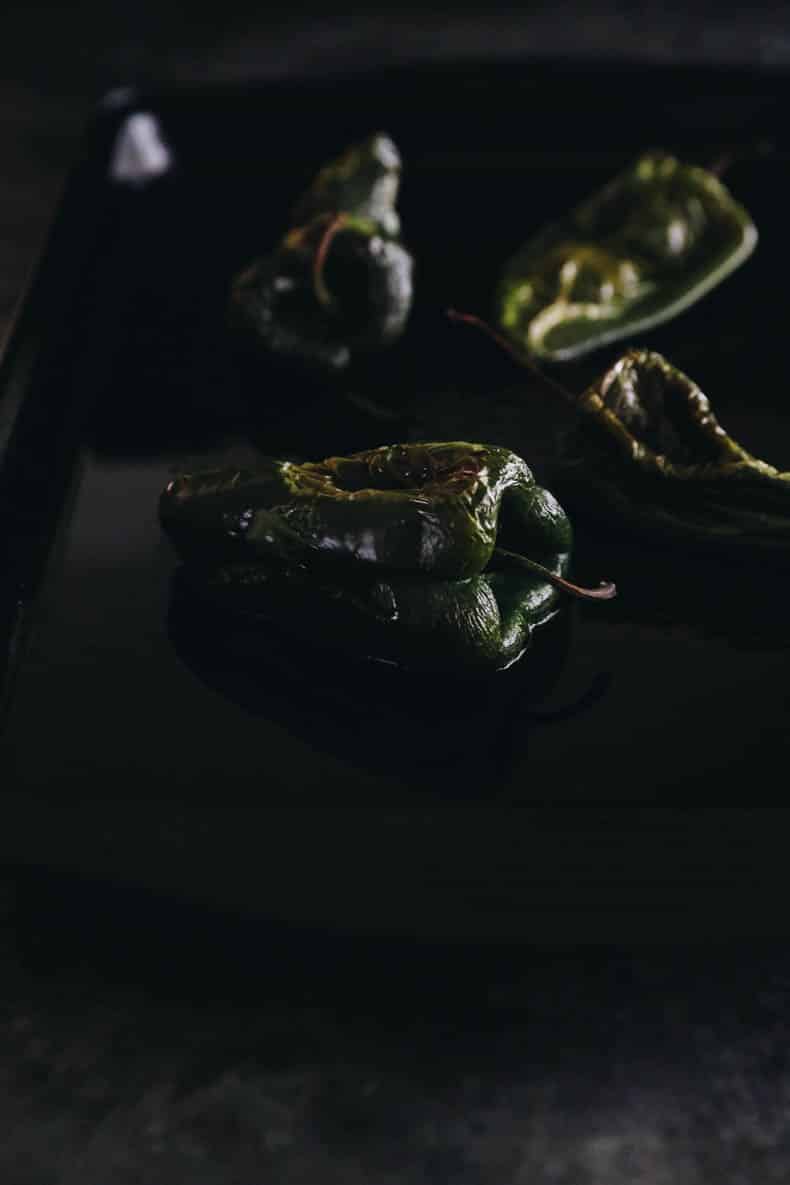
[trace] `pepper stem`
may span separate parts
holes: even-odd
[[[536,561],[506,549],[496,548],[494,552],[495,556],[504,558],[539,574],[549,582],[578,599],[589,600],[606,600],[614,598],[617,592],[615,584],[610,581],[602,581],[597,589],[589,589],[573,584]]]
[[[326,227],[317,247],[313,265],[313,287],[316,298],[323,307],[328,307],[332,305],[333,299],[324,280],[324,269],[329,250],[333,239],[337,233],[347,221],[347,214],[339,213],[331,218]]]
[[[512,342],[477,315],[459,312],[451,308],[446,310],[446,315],[451,321],[476,327],[486,334],[517,363],[527,369],[547,388],[554,394],[558,394],[567,401],[575,405],[578,399],[567,387],[545,374],[528,354],[520,349]]]
[[[707,166],[707,171],[720,179],[730,170],[733,165],[752,159],[757,159],[771,155],[775,150],[775,145],[770,139],[764,138],[752,143],[732,145],[723,149]]]

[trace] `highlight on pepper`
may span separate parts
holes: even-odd
[[[558,362],[576,359],[602,346],[640,333],[671,319],[705,295],[745,261],[754,250],[758,235],[750,216],[713,173],[660,152],[647,153],[565,216],[530,239],[506,265],[499,285],[496,316],[499,326],[523,349],[539,359]]]
[[[640,531],[725,549],[735,547],[785,551],[790,543],[790,473],[752,455],[719,423],[710,401],[694,381],[657,352],[631,347],[579,396],[555,377],[546,375],[534,361],[476,315],[447,310],[449,320],[480,330],[554,395],[571,405],[578,414],[574,425],[559,442],[552,470],[564,493],[576,507]]]
[[[586,503],[597,502],[610,516],[639,527],[712,544],[786,549],[790,543],[790,474],[752,455],[722,427],[709,400],[694,381],[656,352],[631,348],[575,401],[582,418],[564,441],[559,460],[563,483],[572,482]]]
[[[507,668],[525,653],[534,630],[556,614],[562,594],[592,601],[614,597],[614,584],[585,589],[568,580],[572,539],[571,523],[552,493],[537,484],[526,462],[505,448],[462,442],[394,444],[302,465],[268,458],[249,470],[230,469],[183,475],[170,483],[160,499],[160,520],[184,563],[198,573],[220,609],[256,619],[276,621],[316,641],[408,667],[486,671]]]

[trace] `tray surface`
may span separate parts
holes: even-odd
[[[719,805],[727,799],[753,804],[787,754],[785,675],[790,636],[781,568],[763,558],[717,558],[615,534],[579,518],[575,572],[580,580],[615,579],[621,593],[614,603],[573,608],[544,629],[532,654],[490,685],[410,678],[364,664],[340,663],[273,631],[228,642],[174,596],[175,559],[157,524],[157,497],[173,472],[263,453],[314,458],[408,438],[481,440],[514,448],[550,484],[553,433],[567,416],[475,331],[446,322],[448,305],[488,314],[501,263],[533,230],[595,188],[646,147],[661,146],[702,164],[743,149],[726,181],[753,216],[762,237],[754,258],[693,310],[636,342],[661,350],[699,381],[724,423],[747,448],[781,466],[790,464],[790,418],[785,407],[783,306],[775,264],[788,244],[787,84],[783,78],[691,72],[468,69],[358,79],[335,85],[152,95],[103,116],[88,145],[6,367],[0,412],[23,392],[14,431],[7,416],[0,494],[6,560],[5,615],[15,654],[0,742],[0,784],[19,801],[107,812],[113,802],[200,806],[366,808],[417,814],[457,804],[496,808],[538,804]],[[329,386],[309,386],[242,352],[223,326],[228,284],[236,269],[277,242],[291,201],[317,166],[347,143],[381,127],[393,136],[406,162],[400,207],[405,237],[418,259],[416,307],[406,337],[386,355]],[[122,121],[143,110],[156,116],[176,165],[147,186],[112,183],[107,173]],[[615,355],[611,350],[591,359],[595,374]],[[567,378],[579,386],[590,373],[577,367]]]

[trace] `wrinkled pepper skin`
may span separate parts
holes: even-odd
[[[571,549],[571,529],[567,518],[550,492],[537,485],[526,463],[507,449],[461,442],[385,446],[344,457],[303,464],[267,459],[251,470],[228,469],[182,476],[171,482],[161,499],[160,520],[184,559],[195,553],[204,561],[285,559],[408,574],[429,579],[462,580],[484,571],[497,544],[509,536],[518,542],[521,550],[552,553]]]
[[[667,154],[650,152],[573,210],[568,216],[545,229],[524,245],[505,267],[497,298],[497,321],[516,345],[537,359],[553,362],[571,361],[610,343],[636,335],[676,316],[703,296],[749,257],[757,242],[757,232],[749,216],[715,175],[701,168],[687,165]]]
[[[790,547],[790,472],[782,472],[751,454],[728,434],[717,419],[709,401],[693,381],[656,352],[632,348],[578,399],[581,421],[563,442],[561,468],[564,483],[573,482],[580,504],[586,502],[603,510],[609,517],[635,527],[708,544],[783,549]]]
[[[407,670],[437,670],[479,675],[512,667],[528,648],[534,631],[556,615],[561,594],[541,576],[504,566],[463,581],[429,581],[400,578],[348,581],[328,580],[306,566],[289,567],[263,565],[232,565],[213,571],[201,583],[199,595],[221,613],[232,615],[251,624],[268,621],[282,625],[294,634],[325,647],[392,664]],[[544,558],[547,566],[561,576],[567,572],[569,557],[566,553]]]
[[[498,670],[510,665],[526,650],[533,629],[554,614],[560,594],[547,578],[518,566],[519,553],[562,576],[567,569],[572,542],[571,523],[551,493],[538,485],[524,461],[505,449],[462,442],[390,445],[305,465],[266,459],[254,471],[225,470],[182,476],[169,484],[160,501],[160,520],[183,560],[200,574],[205,591],[228,611],[281,621],[306,636],[405,666]]]
[[[407,324],[413,297],[413,257],[397,239],[400,223],[395,207],[400,175],[400,156],[390,138],[377,133],[323,169],[294,209],[293,224],[273,253],[255,261],[236,277],[231,288],[230,322],[252,333],[255,339],[280,358],[325,371],[342,371],[350,362],[355,351],[368,351],[386,347],[398,339]]]

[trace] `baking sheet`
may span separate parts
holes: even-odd
[[[129,97],[119,110],[104,112],[72,188],[69,218],[60,219],[61,242],[73,245],[43,258],[44,287],[6,362],[3,400],[16,383],[24,392],[1,468],[6,577],[4,590],[14,680],[8,684],[0,751],[12,849],[15,812],[43,811],[44,828],[101,817],[110,848],[101,855],[94,825],[93,854],[103,868],[143,877],[156,863],[138,833],[134,845],[123,843],[131,818],[147,819],[151,849],[167,850],[168,883],[209,895],[227,873],[234,827],[284,829],[291,845],[300,826],[344,852],[345,872],[329,850],[326,873],[347,885],[338,891],[340,921],[351,916],[360,874],[352,855],[367,848],[364,818],[375,833],[397,818],[391,840],[408,866],[408,830],[430,818],[433,838],[414,885],[460,877],[480,899],[499,903],[477,912],[477,931],[498,923],[519,930],[527,892],[520,874],[507,880],[511,922],[502,923],[498,860],[504,836],[535,834],[535,809],[759,806],[787,757],[787,712],[783,693],[789,632],[780,569],[763,559],[736,563],[612,535],[593,522],[578,522],[576,574],[581,580],[616,579],[621,595],[613,603],[570,608],[540,635],[534,654],[487,685],[419,678],[329,657],[271,629],[251,639],[230,637],[177,598],[175,558],[157,526],[157,495],[174,471],[256,453],[313,457],[409,438],[477,438],[519,450],[543,477],[551,474],[551,443],[567,412],[528,388],[523,375],[472,330],[449,325],[443,311],[451,306],[487,313],[500,263],[549,216],[605,181],[638,151],[658,145],[704,163],[728,148],[746,150],[727,178],[736,196],[752,211],[762,242],[751,262],[675,325],[645,336],[643,343],[666,352],[701,382],[721,420],[750,449],[781,465],[790,455],[778,275],[788,194],[783,77],[678,71],[454,68],[348,79],[345,83]],[[380,127],[392,133],[406,161],[401,208],[405,237],[418,258],[417,302],[407,337],[390,353],[385,370],[371,363],[331,386],[304,385],[241,350],[223,324],[229,277],[277,241],[293,197],[318,165],[348,142]],[[117,137],[131,116],[144,112],[156,119],[175,166],[144,184],[113,181],[109,172]],[[223,812],[217,869],[180,878],[170,842],[161,839],[178,818],[187,851],[194,812]],[[454,828],[483,828],[488,838],[476,868],[466,842],[446,843]],[[623,891],[651,830],[635,822]],[[256,898],[270,910],[288,910],[264,874]],[[62,845],[64,862],[91,863],[85,844]],[[628,845],[627,811],[616,834]]]

